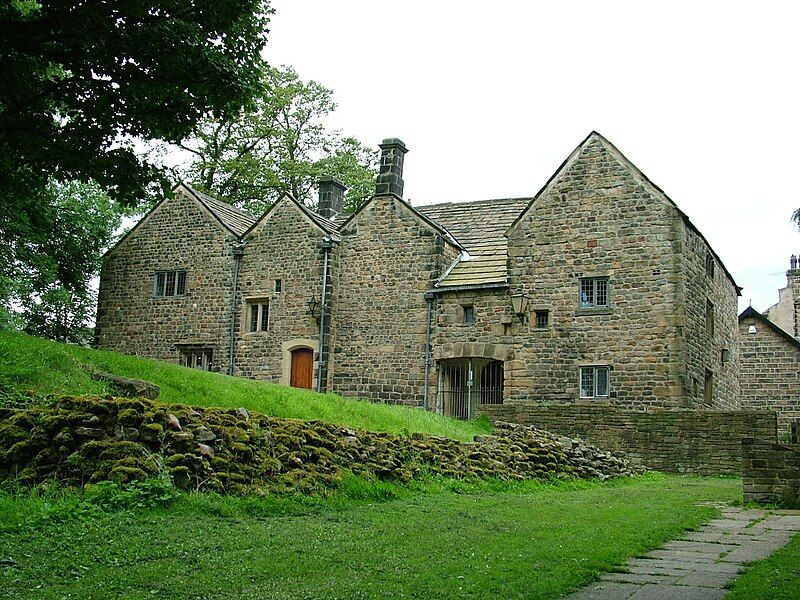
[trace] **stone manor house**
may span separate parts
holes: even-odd
[[[396,139],[384,140],[375,194],[352,215],[341,215],[344,187],[332,177],[319,180],[319,209],[315,212],[286,195],[258,218],[181,184],[173,197],[158,204],[103,258],[96,337],[98,347],[256,379],[390,402],[400,402],[467,418],[489,405],[524,403],[604,403],[622,407],[741,409],[736,282],[701,233],[671,199],[603,137],[594,131],[578,145],[534,197],[413,206],[403,198],[404,143]]]

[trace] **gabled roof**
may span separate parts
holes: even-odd
[[[229,204],[218,200],[189,186],[188,184],[182,183],[180,185],[205,206],[210,213],[226,228],[232,233],[238,237],[240,237],[257,221],[256,217],[245,211],[237,208]]]
[[[766,326],[781,337],[792,344],[800,350],[800,342],[775,324],[766,317],[754,309],[750,306],[741,313],[738,318],[739,322],[740,322],[747,318],[754,318]]]
[[[417,210],[450,231],[461,242],[468,254],[468,258],[464,257],[445,273],[437,284],[437,287],[481,286],[491,284],[507,284],[507,239],[504,234],[511,223],[529,203],[530,198],[512,198],[420,206]]]
[[[300,212],[308,218],[311,223],[320,229],[325,233],[330,234],[336,233],[338,228],[334,223],[308,208],[297,200],[289,193],[285,193],[278,201],[274,203],[257,219],[244,231],[240,237],[244,237],[248,235],[260,224],[267,220],[272,214],[276,207],[285,202],[289,202],[295,206]]]
[[[666,203],[676,210],[687,226],[699,235],[721,266],[723,270],[735,287],[740,297],[742,288],[736,284],[735,280],[722,261],[700,230],[691,222],[689,218],[665,192],[655,184],[609,141],[596,131],[592,131],[575,149],[550,177],[544,185],[509,227],[507,233],[520,221],[534,203],[546,192],[561,173],[567,169],[589,144],[596,142],[600,143],[606,151],[616,158],[621,165],[631,173],[650,194]]]
[[[463,246],[447,228],[436,222],[411,205],[408,201],[393,193],[379,196],[375,195],[371,197],[358,208],[355,212],[350,215],[343,221],[336,224],[339,230],[341,230],[354,219],[370,204],[378,197],[391,197],[397,200],[409,210],[414,215],[427,225],[433,229],[451,244],[458,249],[463,250]]]

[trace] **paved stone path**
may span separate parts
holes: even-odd
[[[685,533],[680,539],[669,542],[661,549],[652,552],[642,558],[633,558],[628,561],[624,573],[606,573],[601,580],[569,596],[567,600],[588,600],[592,599],[613,600],[657,600],[678,598],[682,600],[712,600],[722,598],[727,594],[724,586],[735,578],[745,564],[766,558],[775,551],[787,544],[791,537],[800,530],[800,513],[793,511],[746,510],[721,506],[722,515],[697,531]]]

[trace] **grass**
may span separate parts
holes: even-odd
[[[84,366],[121,376],[154,382],[160,387],[160,402],[232,408],[244,407],[249,410],[279,417],[327,421],[346,426],[400,434],[420,432],[468,441],[476,435],[489,433],[492,425],[484,418],[466,422],[440,416],[422,410],[393,405],[376,404],[331,394],[322,394],[261,382],[191,369],[163,362],[56,343],[14,332],[0,331],[0,390],[26,390],[37,396],[103,394],[109,391],[103,383],[92,380]]]
[[[795,600],[800,597],[800,534],[796,534],[788,544],[767,559],[753,564],[740,576],[733,582],[730,593],[725,597],[729,600]]]
[[[715,516],[716,509],[701,502],[733,502],[741,495],[741,481],[732,479],[653,475],[604,483],[590,482],[498,484],[434,480],[408,487],[350,479],[331,498],[287,497],[222,497],[210,495],[182,495],[169,507],[105,513],[79,518],[81,499],[72,492],[53,496],[0,496],[0,556],[13,559],[18,564],[1,568],[0,585],[7,597],[82,598],[206,597],[221,598],[381,598],[392,597],[479,598],[554,598],[594,580],[599,573],[608,571]]]

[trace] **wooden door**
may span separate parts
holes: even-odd
[[[313,350],[306,348],[300,348],[292,351],[291,364],[291,373],[290,384],[292,387],[312,389],[313,360]]]

